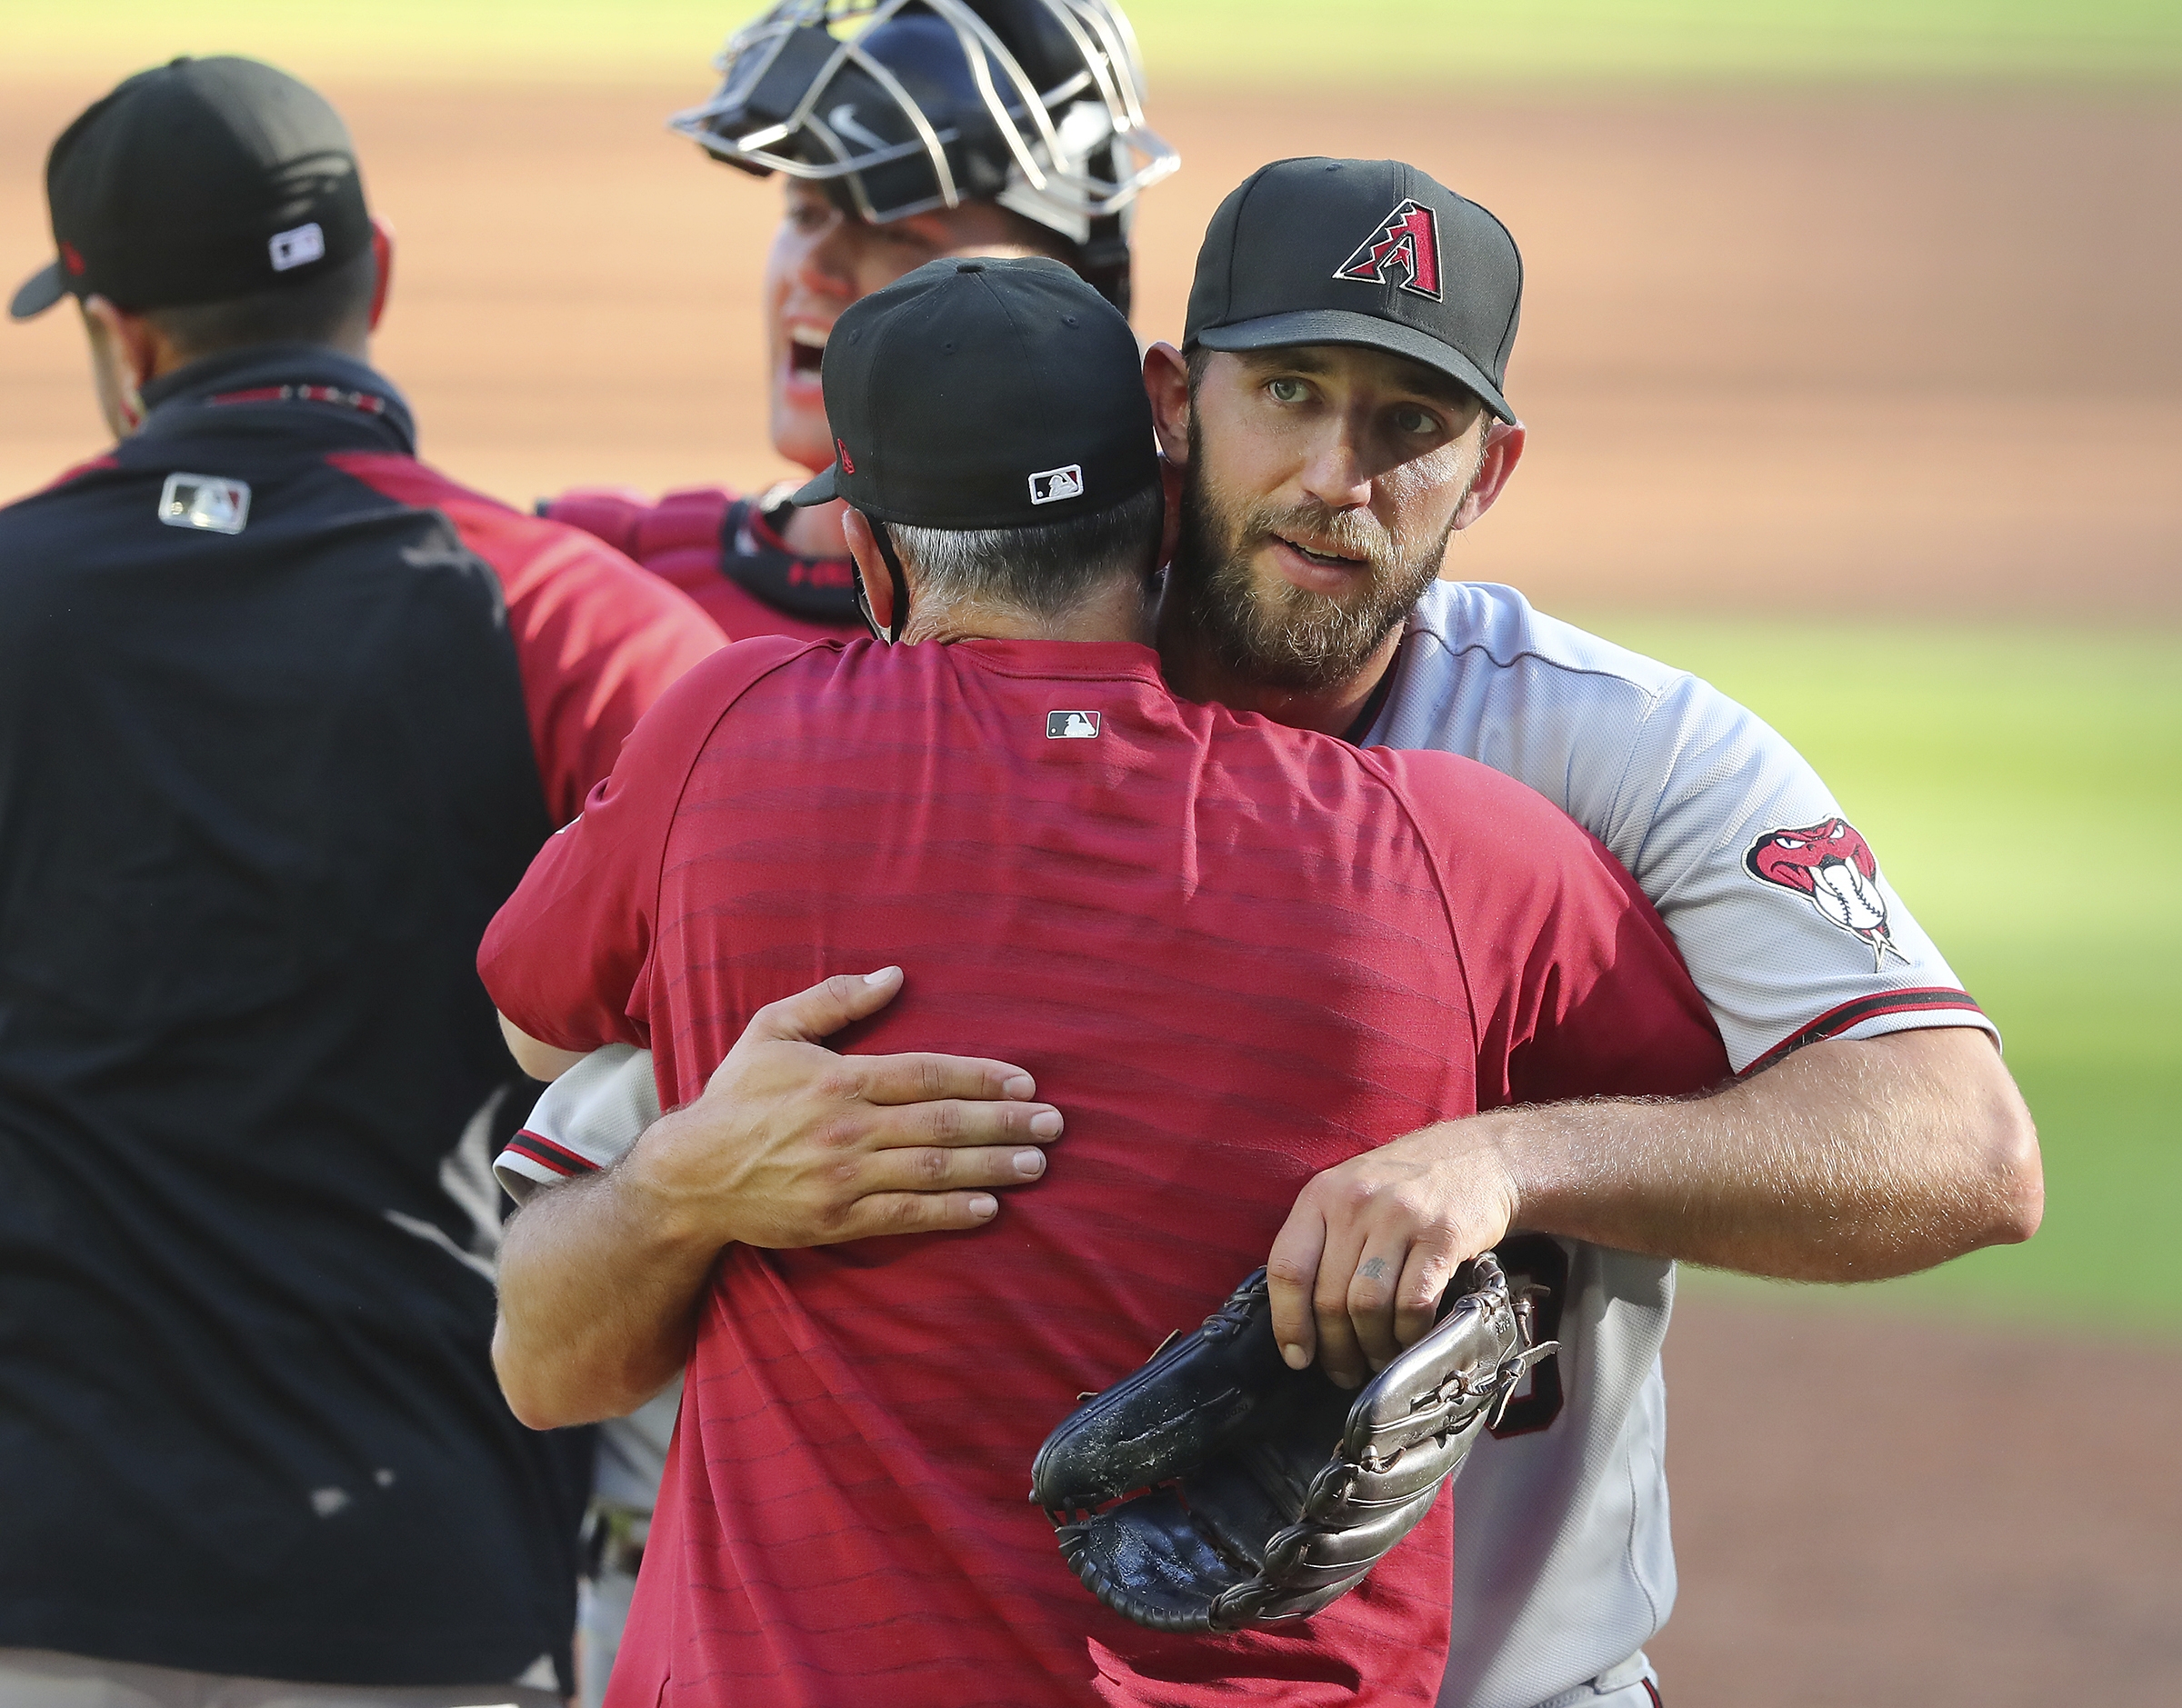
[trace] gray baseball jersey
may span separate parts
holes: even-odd
[[[1988,1024],[1880,874],[1875,857],[1808,764],[1762,720],[1701,681],[1536,613],[1512,588],[1437,582],[1412,614],[1371,744],[1443,750],[1476,758],[1541,792],[1598,837],[1637,880],[1673,933],[1738,1071],[1767,1064],[1801,1044],[1928,1025]],[[1505,1267],[1552,1290],[1538,1326],[1563,1346],[1468,1460],[1456,1488],[1456,1619],[1441,1708],[1521,1708],[1586,1702],[1649,1674],[1640,1650],[1670,1612],[1676,1588],[1664,1469],[1665,1389],[1659,1362],[1675,1287],[1671,1263],[1536,1234],[1515,1234],[1499,1247]]]
[[[1916,1027],[1988,1024],[1887,883],[1871,851],[1808,765],[1765,723],[1703,682],[1535,612],[1518,593],[1500,585],[1436,582],[1412,614],[1369,744],[1446,751],[1478,760],[1538,790],[1596,835],[1636,877],[1673,933],[1739,1071],[1767,1064],[1802,1044]],[[1666,1621],[1676,1590],[1664,1471],[1665,1393],[1659,1360],[1675,1289],[1671,1263],[1535,1234],[1515,1233],[1498,1247],[1504,1266],[1546,1290],[1538,1328],[1562,1344],[1469,1458],[1458,1483],[1453,1642],[1441,1708],[1556,1708],[1642,1700],[1650,1673],[1641,1648]],[[533,1184],[610,1162],[657,1111],[647,1059],[631,1053],[556,1086],[500,1163],[503,1179]]]

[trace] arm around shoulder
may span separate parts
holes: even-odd
[[[655,1188],[642,1143],[620,1164],[536,1193],[508,1223],[499,1262],[500,1308],[493,1342],[493,1361],[510,1409],[529,1428],[564,1427],[627,1413],[658,1393],[686,1363],[705,1287],[722,1243],[673,1213],[672,1202]],[[652,1133],[676,1121],[670,1114]]]
[[[1352,1381],[1421,1334],[1454,1268],[1516,1228],[1784,1280],[1845,1282],[1907,1274],[1985,1245],[2029,1238],[2039,1222],[2043,1190],[2035,1129],[1988,1034],[1960,1024],[1811,1044],[1749,1078],[1727,1082],[1717,1038],[1657,918],[1619,868],[1564,858],[1560,879],[1536,889],[1520,874],[1486,895],[1506,929],[1490,932],[1469,975],[1480,1014],[1481,1087],[1503,1053],[1509,1105],[1421,1129],[1318,1175],[1306,1186],[1271,1254],[1276,1325],[1292,1363],[1318,1353],[1331,1373]],[[1489,879],[1496,863],[1488,856],[1474,869]]]
[[[1985,1246],[2029,1239],[2043,1215],[2042,1164],[2032,1119],[1987,1034],[1958,1025],[1816,1044],[1711,1095],[1680,1102],[1578,1104],[1496,1112],[1499,1143],[1517,1176],[1521,1224],[1609,1245],[1776,1279],[1840,1283],[1914,1274]]]

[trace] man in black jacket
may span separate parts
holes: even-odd
[[[115,448],[0,515],[0,1700],[232,1703],[553,1703],[567,1692],[582,1458],[509,1415],[488,1365],[496,1205],[486,1164],[513,1077],[472,963],[479,934],[551,831],[574,818],[641,710],[721,637],[693,604],[585,534],[506,509],[418,464],[405,405],[365,360],[391,264],[339,117],[313,91],[249,60],[180,61],[127,80],[60,136],[47,167],[57,259],[15,295],[16,319],[77,298]]]

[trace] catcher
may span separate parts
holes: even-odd
[[[546,1076],[605,1045],[649,1044],[672,1101],[693,1099],[748,1021],[826,973],[915,959],[917,977],[859,1039],[870,1051],[926,1051],[965,1035],[995,1040],[1070,1114],[1046,1181],[987,1236],[906,1234],[800,1250],[664,1244],[646,1260],[661,1285],[705,1273],[684,1408],[608,1704],[753,1699],[778,1704],[1276,1701],[1429,1701],[1447,1661],[1452,1533],[1442,1500],[1356,1588],[1309,1619],[1213,1635],[1156,1630],[1116,1616],[1084,1593],[1024,1489],[1033,1456],[1079,1393],[1121,1380],[1169,1330],[1199,1321],[1261,1256],[1310,1177],[1426,1121],[1515,1101],[1694,1092],[1726,1074],[1725,1051],[1658,916],[1605,851],[1538,796],[1481,766],[1446,755],[1374,752],[1171,696],[1151,644],[1150,588],[1163,552],[1160,481],[1133,337],[1118,310],[1049,261],[935,262],[845,313],[824,375],[839,460],[798,497],[844,502],[873,627],[904,644],[745,641],[693,671],[634,735],[582,820],[543,854],[486,936],[479,967],[526,1068]],[[511,1403],[535,1426],[564,1423],[511,1367],[502,1366]],[[515,1224],[553,1219],[560,1194],[546,1194]]]
[[[670,122],[720,163],[785,182],[783,213],[768,254],[763,290],[769,436],[779,455],[816,473],[835,456],[819,382],[820,361],[838,315],[856,299],[937,256],[1048,256],[1071,267],[1126,314],[1131,295],[1130,225],[1139,193],[1176,170],[1179,157],[1145,124],[1143,73],[1130,24],[1112,0],[780,0],[731,38],[718,60],[723,83],[713,99]],[[689,594],[735,638],[774,634],[810,638],[860,635],[839,504],[793,507],[791,482],[751,496],[707,486],[667,493],[656,504],[623,489],[579,488],[539,505],[541,514],[590,531]]]

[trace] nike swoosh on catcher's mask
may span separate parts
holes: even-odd
[[[842,103],[827,114],[828,126],[875,153],[887,148],[890,145],[856,120],[854,103]]]

